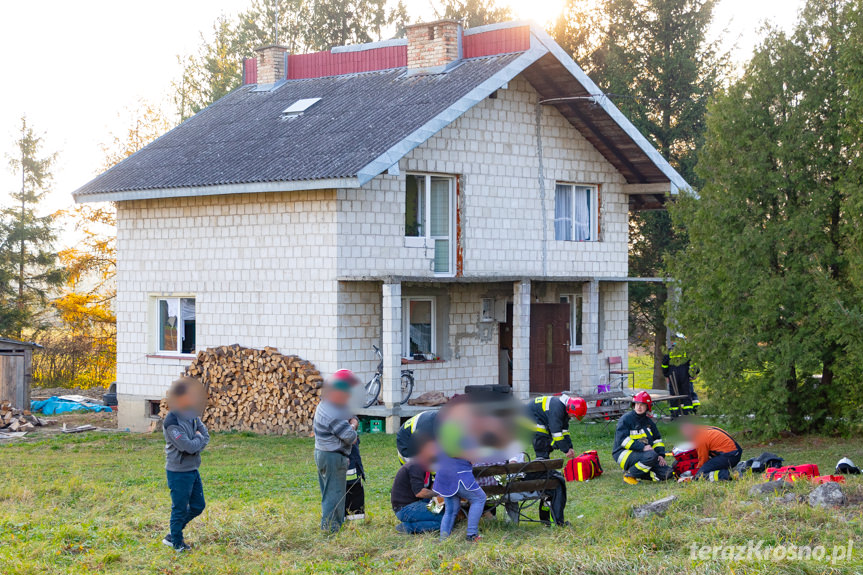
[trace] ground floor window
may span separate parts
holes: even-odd
[[[191,297],[157,297],[156,302],[156,338],[157,346],[156,351],[161,352],[184,354],[195,354],[196,326],[196,310],[195,299]]]
[[[583,331],[583,295],[561,295],[560,303],[570,303],[570,349],[576,351],[582,349]]]
[[[403,299],[402,306],[403,328],[403,357],[413,359],[424,359],[429,360],[434,358],[436,353],[435,339],[436,335],[435,314],[435,299],[430,297],[411,297]]]

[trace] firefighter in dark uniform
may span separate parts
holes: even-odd
[[[686,353],[678,350],[676,342],[672,344],[670,352],[663,357],[662,366],[663,373],[669,386],[669,391],[674,395],[682,395],[687,397],[670,401],[670,415],[674,417],[695,414],[700,404],[697,394],[694,388],[694,379],[697,374],[697,369]]]
[[[419,443],[415,440],[418,438],[425,440],[435,437],[437,417],[438,411],[426,411],[413,416],[400,427],[396,434],[396,442],[398,458],[401,465],[403,465],[409,460],[417,454]]]
[[[630,484],[636,484],[639,480],[664,481],[672,477],[673,471],[665,462],[665,446],[658,428],[650,416],[652,405],[652,399],[648,392],[643,391],[633,396],[633,410],[621,417],[616,428],[612,455],[624,471],[624,481]]]
[[[586,403],[582,398],[561,395],[536,397],[528,408],[534,427],[533,446],[537,458],[548,459],[552,450],[557,449],[564,453],[566,458],[571,458],[575,456],[569,430],[570,417],[576,417],[579,421],[586,414],[587,408]]]

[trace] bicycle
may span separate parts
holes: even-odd
[[[383,358],[381,350],[376,346],[371,346],[380,360],[376,372],[365,386],[366,394],[364,408],[368,408],[377,403],[382,386],[383,366]],[[401,370],[401,398],[399,405],[405,404],[410,398],[414,388],[414,381],[413,370],[405,370]]]

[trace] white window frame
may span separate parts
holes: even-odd
[[[435,240],[449,240],[449,268],[447,272],[434,272],[435,276],[450,277],[455,276],[456,268],[456,244],[457,240],[456,229],[457,196],[456,191],[456,176],[436,173],[417,173],[411,172],[406,175],[425,179],[424,189],[425,191],[423,215],[424,221],[422,227],[424,236],[405,236],[405,246],[435,249]],[[449,183],[449,203],[450,209],[449,236],[431,236],[431,177],[446,179]],[[432,271],[434,268],[434,260],[432,259]]]
[[[581,351],[583,347],[583,341],[581,345],[577,344],[577,330],[578,306],[576,305],[580,300],[582,312],[582,324],[583,324],[584,313],[583,306],[584,298],[582,294],[562,294],[560,297],[561,303],[569,303],[570,307],[570,351]],[[584,334],[584,326],[582,325],[582,339]]]
[[[182,294],[180,295],[151,295],[150,332],[151,342],[150,349],[152,354],[157,355],[165,355],[183,357],[192,357],[196,355],[197,351],[198,333],[199,333],[197,320],[198,310],[198,301],[196,295],[192,294]],[[182,306],[180,301],[184,299],[191,299],[195,301],[195,315],[196,319],[195,332],[195,349],[190,353],[184,353],[181,351],[182,347],[182,338],[178,328],[177,349],[173,350],[161,349],[160,342],[160,335],[159,331],[161,327],[160,316],[160,302],[166,300],[176,300],[178,312],[178,326],[183,323]]]
[[[556,241],[565,241],[582,243],[585,242],[599,242],[599,186],[594,184],[588,184],[569,182],[555,182],[555,193],[556,195],[558,186],[565,186],[569,187],[569,198],[571,214],[571,223],[570,236],[574,239],[566,240],[558,240],[556,230],[556,205],[555,207],[553,220],[555,229],[553,231]],[[575,207],[575,187],[588,188],[590,191],[590,239],[586,240],[576,240],[576,230]]]
[[[431,334],[430,351],[431,359],[437,357],[436,343],[437,339],[436,297],[432,296],[411,296],[402,298],[402,357],[412,361],[413,357],[410,353],[410,302],[430,302],[431,306]]]

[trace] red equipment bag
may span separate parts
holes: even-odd
[[[691,450],[681,451],[673,450],[673,455],[675,459],[672,469],[676,476],[680,476],[689,470],[693,474],[697,473],[698,469],[698,457],[696,448]]]
[[[770,481],[783,479],[792,482],[798,479],[814,479],[820,475],[817,464],[803,464],[805,465],[785,466],[777,468],[768,468],[765,473],[766,480]]]
[[[586,481],[598,477],[603,473],[598,454],[596,450],[587,451],[576,457],[568,461],[564,469],[564,476],[567,481]]]
[[[815,477],[811,480],[814,484],[819,485],[826,483],[845,483],[845,477],[841,475],[827,475]]]

